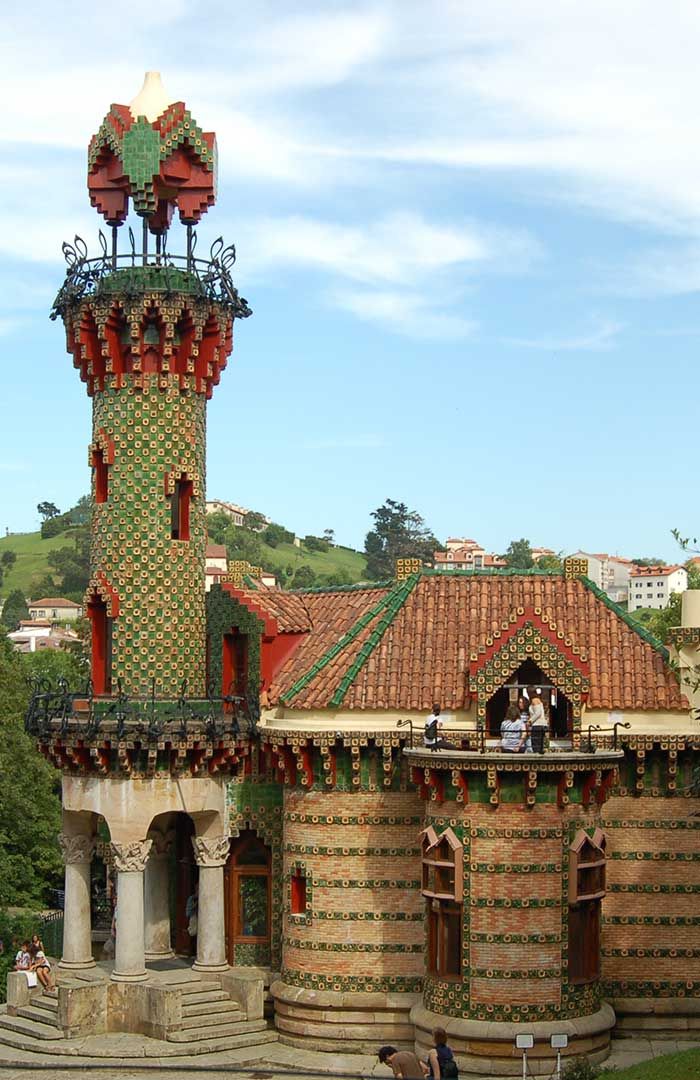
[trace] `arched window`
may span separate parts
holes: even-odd
[[[568,968],[569,982],[579,984],[594,981],[600,977],[600,966],[601,902],[605,894],[605,837],[600,829],[596,829],[592,837],[583,830],[578,832],[570,848],[568,946]]]
[[[439,837],[431,826],[422,833],[422,893],[427,902],[428,942],[427,964],[429,973],[441,978],[453,979],[460,978],[462,973],[462,911],[463,889],[463,848],[453,831],[448,828]]]
[[[112,672],[112,619],[108,615],[106,602],[99,595],[93,595],[87,606],[87,613],[91,623],[91,675],[94,693],[98,695],[111,694]]]

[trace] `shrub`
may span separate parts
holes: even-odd
[[[35,932],[40,932],[41,916],[37,913],[27,911],[11,914],[4,910],[0,909],[0,938],[4,946],[4,951],[0,956],[0,1003],[6,1001],[7,973],[13,969],[15,955],[21,941],[25,939],[30,939]]]
[[[592,1063],[586,1057],[577,1057],[566,1065],[563,1070],[563,1080],[595,1080],[599,1077],[603,1070],[598,1066]]]

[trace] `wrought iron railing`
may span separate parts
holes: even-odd
[[[120,680],[116,680],[116,694],[109,696],[95,696],[91,681],[77,691],[71,689],[66,679],[61,677],[54,683],[42,677],[32,679],[32,691],[25,722],[27,732],[37,738],[72,735],[90,740],[100,735],[113,734],[118,738],[139,737],[152,741],[167,736],[182,739],[194,734],[211,740],[226,735],[255,736],[260,704],[253,696],[247,697],[231,693],[217,697],[209,684],[206,698],[188,697],[188,681],[183,679],[177,698],[159,698],[156,694],[156,683],[152,681],[150,694],[131,696],[124,691]]]
[[[197,241],[196,234],[189,227],[187,234],[187,253],[183,255],[170,254],[166,247],[166,234],[157,238],[156,252],[149,252],[145,238],[142,252],[137,252],[134,234],[130,226],[128,230],[129,251],[117,253],[115,229],[111,251],[103,231],[98,231],[101,255],[89,259],[87,246],[82,238],[76,235],[72,244],[64,241],[62,249],[68,267],[64,282],[54,301],[50,317],[56,319],[86,296],[99,292],[107,278],[118,272],[147,267],[149,272],[148,285],[169,295],[184,289],[183,274],[187,275],[187,291],[193,291],[202,298],[218,302],[231,310],[234,318],[246,318],[252,313],[247,301],[240,297],[230,274],[236,258],[234,244],[225,246],[221,236],[212,243],[208,259],[196,258],[194,253]],[[142,290],[135,272],[131,281],[126,273],[123,288],[124,295],[138,295]]]
[[[423,725],[416,726],[411,719],[397,721],[397,728],[408,728],[407,749],[422,749],[427,752],[454,751],[467,751],[481,753],[498,753],[501,749],[499,737],[490,735],[485,729],[463,728],[451,726],[441,729],[437,739],[437,744],[425,745]],[[627,722],[617,722],[608,728],[591,724],[582,730],[579,751],[585,753],[594,753],[597,748],[619,750],[620,738],[618,732],[619,728],[628,729],[631,725]],[[493,740],[491,744],[487,744],[487,739]]]

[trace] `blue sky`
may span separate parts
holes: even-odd
[[[699,7],[689,2],[535,0],[350,2],[160,2],[85,3],[78,0],[57,20],[55,5],[35,1],[4,16],[0,82],[6,109],[1,130],[0,335],[4,396],[0,429],[0,530],[35,529],[37,502],[47,498],[65,509],[89,488],[90,404],[66,354],[61,324],[48,322],[48,309],[64,274],[59,245],[78,231],[96,251],[100,219],[90,207],[85,189],[86,145],[112,103],[132,100],[147,69],[159,69],[172,100],[184,99],[202,128],[218,132],[220,197],[200,228],[199,253],[219,234],[237,244],[236,281],[255,313],[237,329],[233,356],[209,407],[208,494],[254,507],[303,534],[334,527],[338,541],[361,547],[372,510],[390,496],[419,510],[438,537],[470,535],[499,552],[516,536],[548,547],[679,557],[669,529],[696,534],[697,351],[700,346],[700,161],[697,132]],[[178,248],[175,224],[168,247]]]

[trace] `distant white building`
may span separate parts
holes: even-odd
[[[684,592],[688,585],[688,574],[684,567],[676,565],[672,566],[640,567],[635,566],[630,573],[630,581],[628,607],[630,612],[644,608],[651,608],[660,610],[666,608],[673,594]]]
[[[67,623],[74,622],[82,616],[82,605],[61,597],[46,597],[28,602],[28,611],[31,620],[47,620],[51,623]]]
[[[474,540],[467,538],[448,538],[445,545],[447,551],[434,553],[434,564],[436,569],[441,570],[457,569],[461,570],[480,569],[486,567],[506,567],[506,562],[499,556],[489,553]]]
[[[205,582],[205,588],[207,592],[211,589],[212,585],[220,583],[221,579],[227,574],[228,567],[227,552],[225,545],[221,544],[210,544],[206,545]]]
[[[206,510],[207,514],[214,513],[223,513],[230,517],[233,523],[238,526],[243,526],[247,517],[252,511],[233,503],[221,500],[211,500],[206,502]],[[264,526],[270,524],[270,519],[262,514]]]
[[[48,649],[59,649],[79,640],[79,636],[72,629],[55,626],[48,619],[32,619],[21,621],[17,630],[6,635],[18,652],[31,653]]]
[[[628,602],[630,571],[634,568],[634,564],[629,559],[619,556],[613,556],[606,553],[591,553],[577,550],[571,557],[588,560],[588,578],[608,595],[614,602],[623,603]]]

